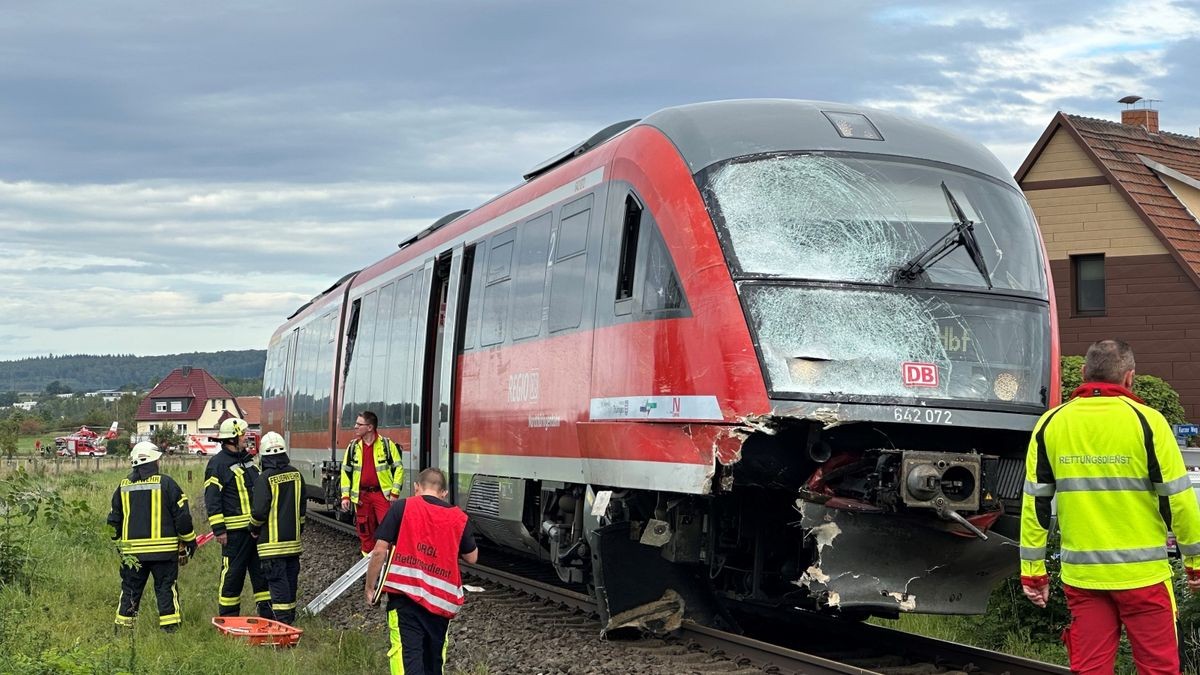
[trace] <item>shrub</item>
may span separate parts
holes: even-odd
[[[128,456],[131,452],[131,445],[129,436],[119,436],[108,441],[106,448],[108,455]]]
[[[15,420],[7,419],[0,422],[0,452],[9,458],[13,457],[17,449],[18,441],[18,424]]]

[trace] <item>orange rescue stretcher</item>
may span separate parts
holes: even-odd
[[[256,617],[213,617],[212,622],[217,629],[224,634],[236,637],[244,637],[252,645],[270,645],[278,647],[290,647],[296,644],[299,640],[303,630],[278,621]]]

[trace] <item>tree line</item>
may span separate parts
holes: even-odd
[[[113,355],[50,355],[0,362],[0,392],[43,392],[55,394],[105,389],[148,390],[160,381],[175,368],[189,366],[204,369],[215,377],[236,380],[261,380],[265,366],[266,350],[235,350],[237,351],[196,352],[157,356]]]

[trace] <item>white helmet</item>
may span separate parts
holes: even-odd
[[[220,440],[235,439],[244,435],[248,427],[247,423],[242,419],[235,417],[231,417],[221,422],[218,432],[213,438]]]
[[[258,453],[262,456],[268,456],[286,453],[287,449],[283,437],[277,432],[272,431],[266,433],[261,440]]]
[[[160,459],[162,454],[156,445],[149,441],[140,441],[132,448],[131,457],[131,465],[135,467],[141,465],[151,463]]]

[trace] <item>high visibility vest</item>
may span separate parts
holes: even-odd
[[[384,436],[377,435],[373,448],[373,460],[381,490],[385,494],[399,495],[402,487],[404,473],[400,448]],[[354,439],[347,448],[342,461],[340,480],[340,491],[343,498],[349,498],[353,504],[359,504],[361,472],[364,460],[361,439]]]
[[[1045,575],[1046,538],[1050,520],[1050,498],[1055,498],[1061,538],[1061,573],[1064,583],[1086,589],[1113,590],[1137,588],[1160,583],[1172,577],[1165,544],[1168,527],[1173,530],[1186,565],[1194,568],[1200,561],[1200,508],[1170,426],[1162,415],[1129,395],[1104,395],[1097,386],[1096,395],[1077,397],[1043,415],[1035,427],[1028,451],[1022,513],[1021,542],[1022,576]]]
[[[442,507],[427,503],[422,496],[405,499],[404,509],[396,544],[384,576],[383,591],[391,593],[402,593],[432,613],[449,618],[455,616],[465,600],[457,558],[460,544],[467,521],[467,515],[457,507]]]

